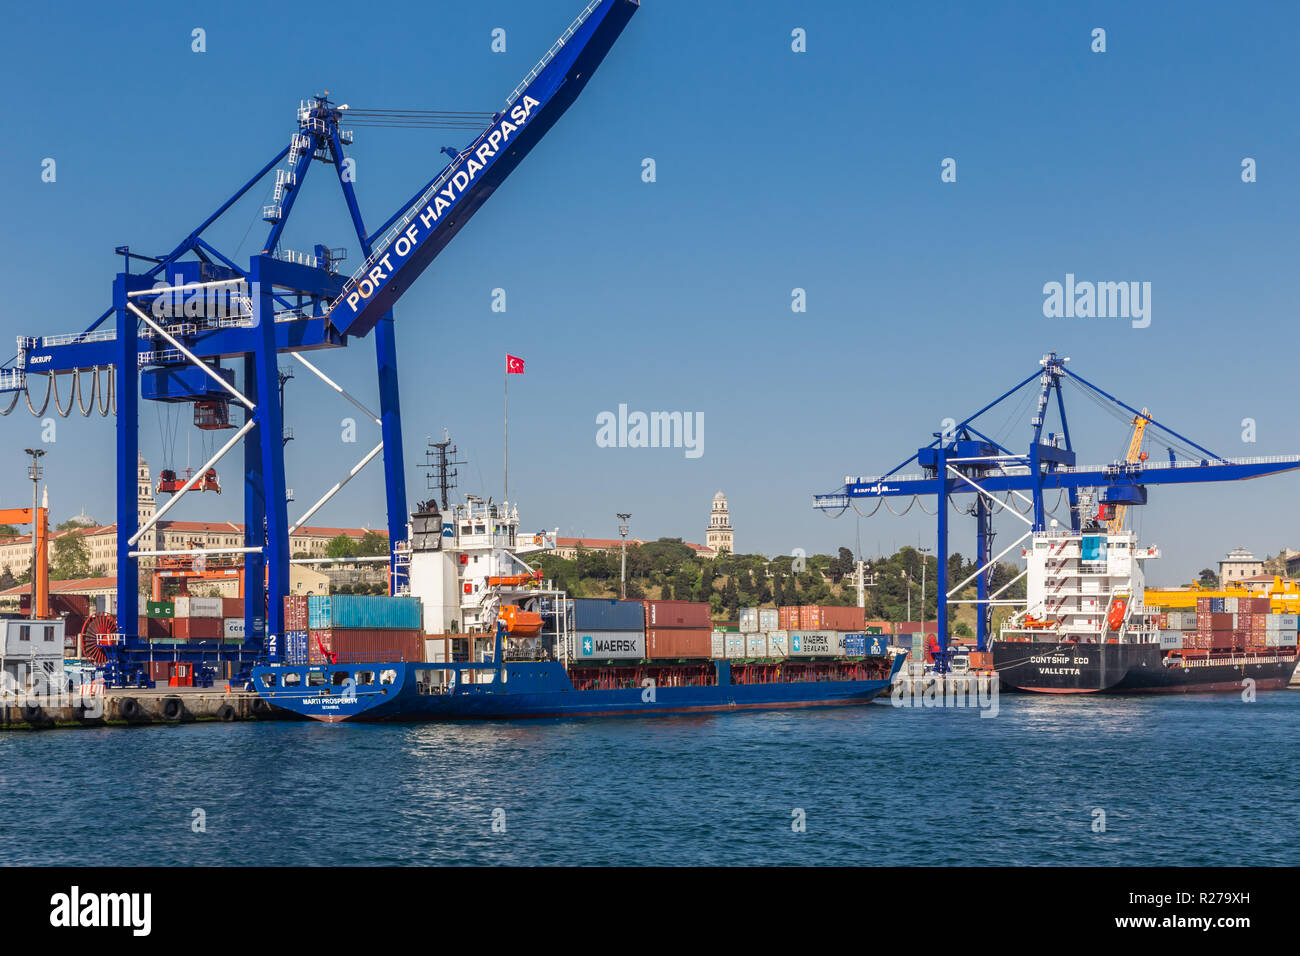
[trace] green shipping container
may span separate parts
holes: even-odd
[[[175,607],[174,602],[168,602],[148,601],[146,608],[146,616],[153,618],[166,618],[171,619],[175,617]]]

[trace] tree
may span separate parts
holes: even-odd
[[[1207,589],[1213,589],[1217,588],[1218,582],[1218,577],[1215,571],[1207,568],[1200,571],[1198,577],[1198,583],[1200,587]]]
[[[13,525],[5,524],[0,526],[0,536],[16,536],[19,534],[19,530]]]
[[[0,572],[0,590],[6,590],[15,587],[18,583],[16,578],[9,567],[5,566]]]
[[[373,531],[367,531],[357,545],[357,555],[366,556],[383,556],[389,554],[389,544],[387,536]]]
[[[346,535],[340,534],[329,541],[326,547],[326,555],[331,558],[350,558],[359,555],[357,542]]]
[[[92,527],[95,525],[89,520],[84,520],[79,517],[75,516],[56,525],[55,531],[66,531],[78,528],[87,527]]]
[[[81,535],[70,533],[56,537],[53,541],[50,575],[51,579],[63,580],[89,577],[91,572],[88,553]]]

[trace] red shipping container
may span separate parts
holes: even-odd
[[[645,612],[645,628],[712,628],[710,604],[699,602],[654,600],[645,600],[644,604]]]
[[[910,634],[920,632],[923,626],[920,622],[899,622],[895,624],[895,633],[900,634]]]
[[[309,632],[309,641],[320,635],[326,646],[337,658],[337,663],[378,662],[394,661],[421,662],[424,658],[423,633],[416,629],[370,629],[337,628]]]
[[[223,621],[219,618],[176,618],[171,621],[171,636],[178,639],[187,641],[214,640],[220,641],[223,637]]]
[[[308,619],[308,600],[306,595],[292,595],[284,598],[285,631],[292,631],[308,630],[309,626]]]
[[[800,630],[799,606],[782,606],[778,608],[779,622],[779,629],[786,630]]]
[[[1230,631],[1234,629],[1235,623],[1233,613],[1210,613],[1210,629],[1213,631]],[[1198,626],[1199,624],[1199,614],[1198,616]]]
[[[244,616],[244,603],[242,598],[223,597],[222,602],[222,618],[235,618]]]
[[[711,657],[712,647],[711,641],[712,633],[710,628],[660,628],[646,631],[646,656],[651,659],[706,658]]]
[[[172,624],[173,620],[162,618],[140,618],[140,625],[139,636],[144,636],[151,640],[168,639],[174,636]]]
[[[325,655],[333,652],[333,629],[318,629],[308,631],[308,660],[310,664],[323,664],[327,663]]]

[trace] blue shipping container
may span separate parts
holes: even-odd
[[[581,598],[573,600],[573,614],[571,620],[571,630],[608,631],[642,631],[644,627],[644,605],[639,601],[622,601],[614,599],[602,599]]]
[[[290,631],[285,633],[285,663],[292,665],[304,665],[309,663],[308,654],[308,648],[309,636],[308,631]]]
[[[873,635],[867,634],[866,636],[866,651],[865,656],[884,656],[888,655],[889,639],[887,635]]]
[[[1225,613],[1225,598],[1210,598],[1210,609],[1211,613]]]
[[[844,635],[844,651],[846,656],[853,657],[860,657],[866,655],[867,643],[867,635],[859,633],[850,633]]]
[[[308,597],[309,629],[347,628],[368,629],[421,629],[422,615],[420,599],[413,597],[366,596],[360,595],[313,595]]]

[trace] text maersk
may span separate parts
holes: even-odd
[[[394,272],[393,258],[404,259],[436,226],[444,212],[452,206],[506,143],[530,118],[539,101],[525,95],[498,125],[485,135],[480,145],[470,153],[466,165],[452,175],[445,186],[437,192],[418,217],[403,231],[369,271],[358,280],[356,288],[345,297],[354,315],[358,313],[364,300],[368,300]],[[420,235],[422,227],[425,235]]]

